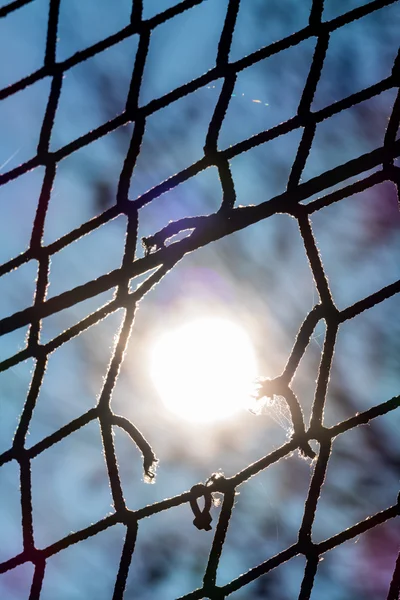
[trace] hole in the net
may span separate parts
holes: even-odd
[[[226,12],[227,0],[210,0],[182,13],[159,26],[152,32],[149,51],[144,72],[140,96],[140,105],[145,104],[187,83],[213,68],[216,60],[218,44]]]
[[[150,600],[154,598],[163,598],[163,600],[173,600],[201,586],[212,541],[212,532],[198,531],[193,524],[193,514],[188,503],[161,513],[153,515],[148,519],[140,519],[134,559],[130,569],[125,593],[128,598],[135,595],[144,600]],[[211,509],[215,519],[217,519],[218,509]]]
[[[43,179],[44,171],[44,167],[39,167],[0,187],[0,201],[2,213],[2,218],[0,221],[0,236],[1,240],[0,253],[0,263],[3,263],[13,258],[29,248],[32,228]]]
[[[0,388],[2,392],[0,430],[0,453],[5,451],[11,448],[14,435],[18,425],[20,416],[26,399],[33,371],[33,360],[31,359],[18,364],[10,369],[0,373]]]
[[[335,439],[325,479],[319,499],[313,531],[313,537],[316,542],[326,539],[379,512],[395,504],[397,499],[399,459],[394,447],[385,435],[386,427],[378,416],[375,428],[370,425],[362,426],[348,431]]]
[[[57,61],[63,61],[73,54],[98,42],[126,27],[129,23],[132,2],[125,0],[118,3],[118,10],[113,3],[108,0],[87,0],[81,2],[73,1],[61,2],[58,28]]]
[[[146,122],[146,128],[140,152],[130,185],[130,194],[132,198],[139,196],[149,189],[161,183],[166,179],[201,159],[204,155],[203,148],[209,123],[211,119],[221,85],[221,81],[212,85],[204,87],[176,101],[165,108],[158,111],[149,117]]]
[[[195,473],[187,480],[204,480],[215,470],[222,468],[227,475],[245,467],[265,453],[287,441],[287,431],[267,415],[255,416],[244,410],[231,419],[207,426],[183,421],[169,411],[156,392],[150,376],[150,354],[152,346],[160,335],[204,315],[225,318],[242,325],[253,339],[259,361],[260,375],[273,377],[279,375],[285,364],[300,322],[312,307],[312,279],[300,241],[286,257],[282,251],[273,252],[274,237],[289,236],[293,244],[297,234],[296,223],[288,217],[286,229],[283,215],[277,224],[266,229],[267,222],[260,224],[254,238],[265,244],[258,257],[259,263],[247,252],[249,244],[233,239],[218,242],[213,250],[204,249],[186,258],[169,273],[139,307],[130,344],[113,397],[114,410],[139,424],[151,422],[151,426],[145,432],[162,462],[158,471],[156,488],[165,477],[168,496],[179,493],[180,480],[173,465],[178,460],[182,471]],[[264,271],[265,256],[269,256],[270,272]],[[299,316],[294,322],[287,317],[294,312]],[[285,264],[285,269],[279,269],[278,264]],[[282,302],[282,288],[286,301]],[[168,476],[171,468],[174,475]]]
[[[272,465],[239,487],[234,506],[222,553],[217,581],[218,585],[224,585],[249,569],[254,567],[296,543],[304,511],[304,503],[307,496],[311,473],[309,464],[300,458],[297,453]],[[245,529],[247,536],[242,536]]]
[[[295,130],[273,140],[258,146],[233,158],[230,163],[237,196],[237,205],[258,205],[276,195],[283,193],[286,189],[291,169],[301,137],[301,130]]]
[[[36,260],[31,260],[18,268],[4,275],[0,279],[0,319],[11,315],[32,305],[36,287],[36,280],[38,268],[38,264]]]
[[[32,462],[33,519],[36,545],[41,548],[53,543],[73,531],[78,531],[107,516],[110,512],[112,503],[99,425],[96,419],[39,454]]]
[[[118,128],[114,131],[90,144],[79,149],[58,163],[54,184],[46,217],[44,240],[47,245],[108,209],[115,204],[119,179],[132,134],[132,128],[130,124]]]
[[[219,142],[221,148],[227,147],[277,125],[295,116],[308,73],[315,45],[315,39],[308,39],[301,43],[259,62],[239,72],[235,86],[222,127]]]
[[[143,257],[144,251],[141,238],[151,236],[166,226],[171,221],[176,221],[185,217],[207,215],[218,211],[222,198],[221,186],[216,167],[209,167],[143,207],[140,211],[139,221],[137,255]]]
[[[315,136],[303,174],[303,179],[308,180],[373,150],[382,146],[387,125],[392,109],[395,97],[395,90],[391,89],[386,91],[381,94],[334,115],[318,124]],[[361,163],[358,168],[361,175],[363,172],[363,166]]]
[[[267,3],[262,0],[253,0],[253,2],[241,2],[235,28],[230,56],[231,61],[238,60],[261,48],[286,37],[307,26],[310,1],[300,4],[294,1],[281,3],[277,2],[271,2]]]
[[[138,36],[133,36],[81,63],[68,70],[65,74],[51,142],[52,150],[56,150],[115,117],[124,111],[132,73],[138,42]]]
[[[0,591],[1,597],[8,598],[15,600],[26,600],[29,596],[29,592],[31,587],[34,570],[34,565],[30,562],[26,562],[19,566],[0,575]]]
[[[122,320],[122,311],[118,311],[55,350],[49,357],[47,367],[40,390],[36,406],[29,429],[28,445],[32,446],[76,418],[95,406],[104,383],[104,379],[114,346],[116,337]]]
[[[88,234],[62,249],[51,257],[50,274],[49,297],[55,296],[65,291],[87,282],[120,267],[124,249],[124,233],[126,221],[125,214],[120,216]]]
[[[228,596],[234,600],[243,600],[269,598],[284,600],[296,598],[300,589],[301,583],[304,573],[306,562],[304,556],[296,556],[275,568],[266,574],[247,584],[237,591]],[[281,594],[284,589],[284,595]]]
[[[321,556],[311,595],[311,600],[318,600],[323,597],[327,597],[327,590],[335,589],[339,595],[334,597],[349,598],[353,600],[360,600],[380,598],[386,598],[394,570],[398,553],[398,542],[400,531],[397,519],[390,520],[344,543]]]
[[[400,240],[400,216],[396,188],[391,182],[384,182],[351,197],[326,207],[311,215],[312,226],[330,284],[334,299],[340,309],[350,305],[400,279],[400,271],[398,257]]]
[[[378,404],[398,395],[399,391],[400,355],[400,325],[397,317],[400,306],[400,298],[396,295],[340,325],[332,368],[325,414],[326,424],[331,426],[344,419],[352,417],[358,412],[367,410]],[[394,428],[399,427],[397,412],[391,412],[391,417]]]
[[[42,344],[46,344],[83,319],[107,304],[113,299],[116,288],[113,288],[94,297],[75,304],[69,308],[54,314],[42,320],[40,340]]]
[[[238,319],[253,337],[259,362],[260,376],[275,377],[283,370],[301,322],[317,301],[315,287],[298,230],[296,222],[288,216],[277,215],[254,226],[249,231],[237,233],[215,243],[213,247],[201,248],[178,264],[155,288],[147,301],[141,304],[135,323],[135,332],[145,333],[147,322],[152,322],[153,335],[161,334],[165,330],[178,326],[181,320],[188,321],[205,314],[221,315],[234,321]],[[248,243],[250,234],[252,242]]]
[[[397,2],[383,8],[343,26],[332,32],[324,65],[313,104],[313,109],[318,110],[336,101],[340,100],[374,84],[390,75],[398,49],[398,24],[400,13]],[[343,3],[335,3],[338,8],[342,9]],[[367,126],[368,121],[364,119],[364,127]]]
[[[125,527],[119,523],[105,530],[76,544],[70,546],[49,558],[46,563],[45,576],[40,596],[41,600],[68,600],[82,598],[112,598],[125,536]]]
[[[0,52],[2,57],[12,57],[12,60],[3,60],[0,81],[0,88],[3,88],[29,75],[43,66],[47,29],[48,8],[46,0],[38,0],[8,15],[6,19],[1,19],[0,26]]]
[[[2,542],[0,550],[0,563],[7,560],[22,552],[23,548],[21,520],[20,479],[20,470],[17,461],[11,461],[1,466],[0,471],[0,487],[1,491],[0,498],[0,512],[2,516],[1,522],[2,536]]]
[[[0,152],[0,172],[4,173],[9,171],[35,156],[41,128],[51,84],[48,79],[43,79],[23,90],[1,101],[0,106],[0,129],[2,133],[2,142]]]

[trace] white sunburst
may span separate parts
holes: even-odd
[[[157,390],[164,403],[172,412],[185,419],[197,422],[209,422],[226,418],[248,405],[257,373],[257,362],[251,341],[245,330],[231,321],[220,318],[202,318],[190,322],[161,336],[154,345],[151,355],[151,375]]]

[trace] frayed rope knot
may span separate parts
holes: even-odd
[[[190,499],[190,505],[195,517],[193,524],[200,530],[208,531],[212,529],[211,524],[212,518],[210,512],[212,501],[211,491],[203,484],[197,484],[191,488],[192,495]],[[198,504],[198,498],[202,496],[204,499],[204,508],[201,510]]]

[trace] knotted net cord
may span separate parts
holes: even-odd
[[[394,2],[390,0],[375,0],[328,21],[322,21],[323,0],[313,0],[307,26],[234,62],[228,59],[241,0],[230,0],[219,42],[215,65],[209,72],[140,107],[139,94],[152,32],[160,25],[200,4],[204,0],[185,0],[147,20],[142,18],[142,1],[134,0],[129,23],[121,30],[60,62],[56,60],[57,34],[60,0],[50,0],[44,66],[0,92],[1,101],[45,78],[51,78],[51,87],[35,156],[0,176],[1,185],[16,179],[37,166],[45,166],[45,173],[28,250],[2,265],[0,277],[35,259],[39,266],[34,302],[31,306],[0,320],[1,335],[29,326],[26,348],[0,363],[2,372],[32,357],[36,362],[33,377],[12,446],[0,456],[0,466],[14,460],[19,464],[22,516],[23,552],[0,564],[0,574],[30,560],[35,567],[29,600],[39,599],[48,558],[81,541],[119,523],[126,525],[126,535],[112,600],[123,598],[140,520],[185,503],[197,507],[197,522],[208,529],[206,509],[199,513],[197,499],[219,491],[223,499],[202,587],[182,597],[188,599],[222,599],[297,555],[305,555],[306,564],[299,600],[309,599],[321,555],[399,514],[400,499],[393,498],[393,505],[320,543],[312,542],[312,528],[334,438],[400,407],[400,396],[390,399],[331,427],[323,426],[324,406],[337,333],[342,324],[399,292],[400,280],[339,311],[334,302],[310,224],[310,215],[320,209],[385,181],[393,182],[399,192],[400,172],[394,161],[400,155],[400,140],[396,140],[400,117],[400,55],[395,59],[391,74],[377,83],[317,111],[311,109],[332,32]],[[129,510],[125,503],[112,434],[113,425],[123,428],[142,452],[145,476],[150,479],[154,476],[155,456],[149,443],[129,420],[113,412],[109,404],[129,339],[138,302],[186,254],[278,213],[288,214],[296,218],[320,299],[302,323],[283,373],[266,384],[270,393],[284,396],[289,405],[293,422],[293,436],[287,443],[231,477],[211,476],[206,485],[198,484],[179,495],[136,510]],[[218,565],[232,512],[236,489],[253,476],[296,450],[314,456],[309,440],[316,440],[319,447],[297,542],[224,586],[216,585]],[[99,421],[114,507],[113,514],[42,549],[35,547],[32,515],[31,460],[94,419]],[[124,320],[104,382],[98,405],[27,450],[25,440],[42,383],[49,355],[65,343],[120,308],[125,310]],[[218,149],[218,138],[238,74],[246,68],[310,38],[316,38],[316,47],[296,115],[287,121],[222,150]],[[134,129],[120,176],[115,205],[47,246],[43,244],[44,222],[59,161],[131,121]],[[140,38],[125,108],[118,116],[55,151],[50,151],[49,146],[65,73],[75,66],[135,34]],[[217,79],[223,79],[223,84],[208,130],[202,158],[134,200],[129,199],[129,184],[139,154],[148,116]],[[387,127],[383,145],[305,182],[301,178],[318,124],[342,111],[389,90],[398,89]],[[118,216],[127,215],[125,251],[121,267],[47,300],[50,258],[77,240]],[[302,129],[302,136],[284,193],[255,206],[235,207],[235,188],[229,161],[243,152],[297,129]],[[143,240],[146,252],[142,259],[135,256],[140,208],[211,166],[218,168],[222,199],[219,210],[211,215],[181,219]],[[305,425],[301,407],[289,385],[320,319],[326,322],[326,332],[310,423]],[[41,320],[114,287],[118,289],[112,300],[47,343],[40,343]],[[400,592],[400,554],[386,598],[396,600]],[[300,202],[356,176],[359,180],[320,197],[305,205]],[[16,0],[0,9],[0,17],[5,17],[34,0]],[[156,269],[134,293],[129,290],[130,279]],[[192,231],[188,237],[166,247],[166,240],[184,230]],[[379,166],[376,172],[363,178],[363,173]]]

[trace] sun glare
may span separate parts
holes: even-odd
[[[249,337],[242,328],[230,321],[219,318],[203,318],[191,322],[162,336],[154,345],[151,357],[151,375],[157,390],[166,406],[173,412],[183,418],[191,421],[202,422],[224,419],[247,405],[257,373],[255,353]]]

